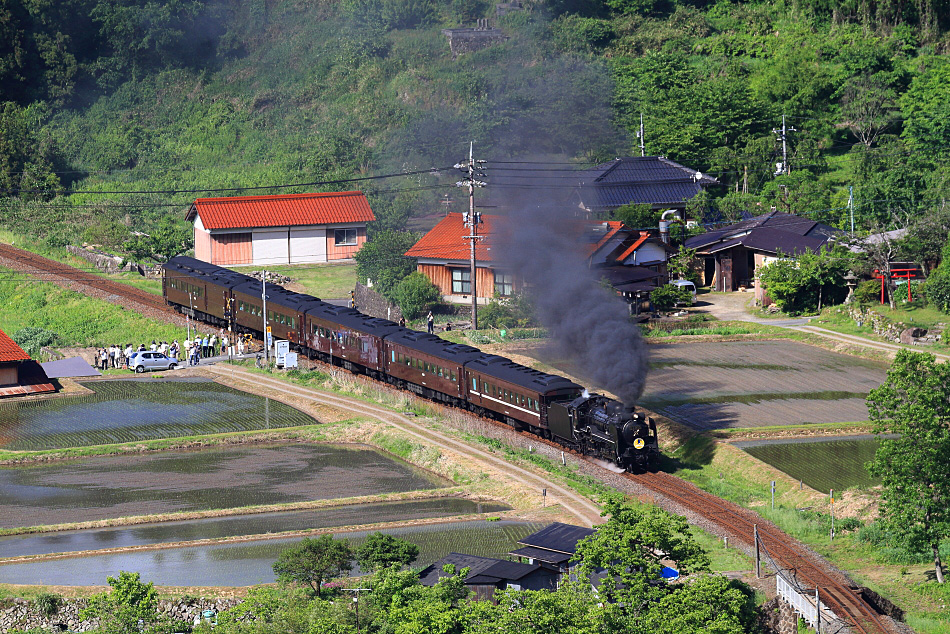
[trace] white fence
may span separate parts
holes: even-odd
[[[795,611],[799,615],[818,633],[840,631],[842,624],[839,618],[825,604],[820,602],[820,596],[816,603],[816,598],[814,594],[808,595],[801,592],[780,573],[776,577],[777,594],[790,604]]]

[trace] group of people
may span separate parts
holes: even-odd
[[[137,348],[130,344],[124,346],[114,345],[96,350],[94,359],[96,368],[102,370],[128,367],[134,354],[149,350],[160,353],[172,358],[187,360],[189,366],[198,365],[201,359],[227,354],[229,346],[234,345],[236,354],[243,355],[248,344],[248,340],[242,336],[231,337],[222,331],[220,336],[214,333],[201,335],[196,333],[194,340],[186,339],[183,346],[176,340],[170,344],[164,341],[152,341],[150,345],[140,344]]]
[[[125,346],[117,345],[97,349],[95,355],[95,366],[102,371],[124,367],[128,367],[131,359],[135,353],[149,350],[163,354],[170,357],[177,357],[180,350],[180,343],[176,340],[170,344],[164,341],[158,342],[153,340],[148,348],[143,342],[136,348],[130,343]]]

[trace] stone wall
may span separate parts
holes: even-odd
[[[142,272],[136,263],[125,263],[122,257],[95,250],[71,245],[67,245],[65,250],[91,263],[99,269],[112,273],[119,271],[136,271],[142,273]]]
[[[96,629],[99,625],[97,621],[82,621],[79,617],[79,611],[87,605],[87,599],[64,599],[58,613],[49,618],[34,608],[33,602],[20,599],[2,599],[0,603],[0,632],[38,628],[56,631],[70,631],[81,632]],[[159,612],[173,619],[193,623],[196,616],[200,615],[203,610],[210,609],[222,611],[239,604],[240,599],[201,599],[188,600],[160,600],[159,605]]]
[[[759,613],[759,620],[760,630],[766,634],[797,634],[799,617],[792,608],[790,604],[780,597],[776,597],[761,605]]]
[[[391,303],[384,297],[370,288],[357,282],[355,290],[355,300],[357,309],[361,312],[374,317],[388,319],[397,323],[402,316],[399,307]]]

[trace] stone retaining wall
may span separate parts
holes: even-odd
[[[361,312],[374,317],[388,319],[394,322],[398,322],[402,315],[401,311],[398,306],[392,304],[384,297],[370,288],[357,282],[355,289],[355,300],[357,309]]]
[[[0,600],[0,632],[8,632],[14,630],[24,631],[35,628],[56,631],[66,631],[82,632],[96,629],[100,624],[96,621],[82,621],[79,617],[79,611],[88,604],[88,599],[64,599],[58,612],[50,617],[40,613],[34,606],[34,602],[21,599]],[[159,612],[173,619],[194,623],[195,617],[200,615],[203,610],[212,609],[220,612],[238,604],[240,599],[201,599],[188,600],[159,600]]]

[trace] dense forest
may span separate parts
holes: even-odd
[[[619,155],[640,154],[638,131],[642,114],[645,150],[716,176],[722,183],[705,203],[711,218],[731,218],[778,208],[849,229],[851,211],[859,232],[946,216],[950,114],[950,1],[851,0],[840,3],[812,0],[708,3],[679,0],[525,0],[520,10],[495,18],[495,5],[482,0],[249,0],[2,0],[0,7],[0,221],[7,229],[59,245],[84,241],[116,248],[135,247],[137,232],[170,237],[186,234],[182,213],[195,197],[357,189],[368,192],[382,228],[404,228],[411,219],[466,202],[456,191],[453,164],[467,157],[470,140],[489,163],[489,191],[531,185],[545,169],[567,172]],[[508,39],[477,52],[453,57],[441,28],[473,25],[479,17],[491,18]],[[557,196],[558,187],[536,187],[532,195]],[[779,137],[784,118],[787,161]]]

